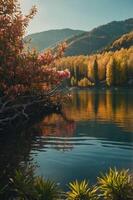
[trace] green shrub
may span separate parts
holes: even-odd
[[[118,171],[115,169],[110,169],[108,174],[102,175],[101,178],[98,178],[99,189],[102,194],[101,195],[104,199],[109,200],[133,200],[133,184],[131,179],[131,175],[129,175],[128,170],[124,170]]]
[[[4,195],[4,197],[6,192],[6,200],[8,199],[27,200],[57,200],[61,199],[61,195],[62,196],[68,200],[96,200],[100,199],[111,200],[133,200],[133,184],[132,175],[128,174],[128,170],[123,170],[119,171],[115,169],[110,169],[108,173],[98,178],[98,186],[92,186],[92,188],[86,180],[79,182],[77,180],[69,183],[69,190],[68,192],[63,194],[59,189],[58,185],[54,182],[49,180],[46,180],[41,177],[34,177],[34,171],[33,167],[29,167],[29,168],[22,170],[20,170],[16,171],[14,178],[10,179],[10,182],[6,187],[0,186],[0,198],[3,199],[3,195]],[[10,184],[11,188],[8,187]],[[9,195],[7,195],[8,191]],[[8,196],[11,198],[7,198]]]
[[[24,170],[18,170],[15,172],[15,176],[11,179],[10,180],[12,187],[12,192],[13,196],[19,200],[55,200],[59,199],[60,195],[60,191],[56,183],[52,181],[48,180],[45,180],[41,177],[34,177],[34,170],[32,166]]]
[[[34,182],[34,186],[37,193],[36,192],[37,197],[37,200],[56,200],[60,198],[60,191],[56,183],[50,180],[45,180],[41,177],[36,177],[35,181]]]
[[[69,187],[70,191],[68,192],[67,193],[67,199],[70,200],[97,200],[98,198],[96,193],[97,189],[96,187],[89,187],[89,183],[86,180],[79,182],[77,180],[74,182],[69,183]]]
[[[29,199],[27,200],[33,199],[31,200],[35,199],[33,197],[35,196],[36,192],[34,188],[34,182],[33,169],[34,168],[30,167],[24,171],[22,170],[18,170],[16,171],[14,176],[12,180],[11,178],[10,180],[12,184],[12,192],[16,198],[17,197],[19,199],[25,200]]]

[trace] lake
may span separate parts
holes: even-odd
[[[64,115],[53,114],[47,117],[29,129],[21,133],[21,135],[26,134],[25,138],[18,134],[17,137],[9,133],[9,138],[0,135],[0,170],[9,175],[11,174],[13,170],[21,165],[28,165],[29,162],[37,165],[36,174],[52,179],[61,184],[64,189],[66,189],[66,184],[70,181],[77,179],[80,180],[85,179],[89,179],[91,183],[96,183],[96,177],[100,175],[100,172],[106,172],[111,167],[115,167],[119,169],[128,168],[132,171],[133,169],[133,89],[116,89],[111,90],[97,89],[88,89],[80,90],[76,89],[71,91],[72,99],[68,103],[64,105]]]

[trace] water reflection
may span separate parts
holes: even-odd
[[[61,151],[68,151],[73,149],[73,145],[69,140],[69,138],[73,137],[75,133],[76,129],[76,125],[74,121],[72,120],[66,119],[66,116],[57,114],[52,114],[52,115],[45,117],[42,121],[31,128],[29,130],[30,134],[33,134],[36,139],[33,144],[32,149],[36,150],[40,149],[39,150],[47,151],[48,148],[55,149]],[[65,121],[64,119],[65,117]]]
[[[87,90],[81,90],[83,91],[72,92],[72,104],[65,108],[65,111],[66,115],[70,117],[76,121],[83,121],[87,120],[103,122],[110,122],[114,123],[118,126],[119,126],[128,131],[133,132],[133,91],[131,90],[119,90],[113,91],[109,90],[101,91],[96,91],[92,90],[88,92]]]
[[[38,124],[37,128],[38,132],[38,135],[48,136],[63,137],[72,137],[74,134],[76,127],[76,125],[74,121],[73,120],[69,120],[69,118],[66,119],[66,115],[52,114],[52,115],[45,117],[43,121],[39,124]],[[65,118],[65,120],[64,121],[64,116]]]
[[[54,149],[62,151],[68,151],[73,149],[75,145],[93,145],[90,141],[90,137],[100,138],[101,145],[110,147],[112,145],[117,146],[117,148],[129,148],[131,147],[126,147],[126,143],[123,142],[128,142],[133,140],[133,135],[129,134],[125,135],[124,133],[133,133],[133,90],[113,90],[115,91],[107,90],[103,91],[97,90],[78,90],[72,92],[72,101],[64,107],[64,116],[55,114],[45,117],[41,122],[34,126],[29,130],[36,138],[35,142],[32,148],[37,149],[41,149],[46,152],[49,149]],[[114,143],[114,141],[121,142],[120,145]],[[103,143],[104,140],[107,140],[107,142]]]
[[[20,138],[20,132],[18,136],[14,135],[0,136],[0,168],[1,172],[5,171],[4,173],[9,177],[13,172],[13,171],[21,165],[26,164],[26,165],[30,162],[37,163],[39,167],[36,174],[43,175],[47,178],[51,178],[59,182],[65,187],[65,184],[74,179],[80,179],[89,178],[90,181],[94,183],[100,171],[105,172],[109,167],[126,168],[133,169],[133,94],[133,90],[125,90],[121,89],[112,91],[108,90],[82,90],[72,91],[72,101],[64,107],[64,115],[53,114],[44,118],[41,122],[34,125],[30,128],[22,133]]]

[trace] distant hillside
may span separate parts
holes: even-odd
[[[115,40],[124,34],[133,31],[133,18],[122,21],[114,21],[105,25],[100,26],[97,28],[96,28],[89,32],[86,32],[78,36],[71,38],[67,41],[69,45],[68,50],[67,48],[66,54],[67,56],[78,55],[86,55],[96,53],[99,51],[103,50],[106,46],[108,46]]]
[[[32,49],[32,47],[38,49],[36,50],[41,51],[45,49],[53,47],[59,43],[60,42],[76,35],[78,35],[84,32],[84,31],[79,30],[65,29],[60,29],[58,30],[51,30],[42,32],[29,35],[25,37],[25,40],[28,41],[30,40],[30,45],[29,45]]]
[[[133,46],[133,30],[132,32],[125,34],[118,39],[113,42],[110,46],[105,49],[105,50],[109,51],[113,51],[120,50],[122,48],[128,48],[132,46]]]

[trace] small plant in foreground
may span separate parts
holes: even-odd
[[[88,182],[86,180],[79,182],[76,180],[76,181],[69,183],[69,187],[70,191],[68,192],[67,193],[67,199],[70,200],[98,200],[97,193],[96,195],[97,189],[96,187],[90,187]]]
[[[115,169],[110,169],[108,174],[103,175],[99,178],[98,179],[99,189],[102,194],[101,195],[104,199],[109,200],[133,200],[133,184],[131,179],[131,175],[129,175],[128,170],[124,170],[118,171]]]
[[[15,173],[15,175],[13,179],[10,179],[11,185],[12,183],[12,189],[13,187],[12,191],[14,197],[15,195],[17,198],[27,200],[31,199],[33,200],[34,195],[35,197],[36,192],[34,188],[34,180],[33,169],[34,168],[30,167],[28,169],[24,171],[20,170],[17,170]]]
[[[36,191],[37,198],[35,199],[40,200],[56,200],[60,198],[60,191],[56,183],[50,180],[45,180],[41,177],[37,177],[34,182],[34,186]]]

